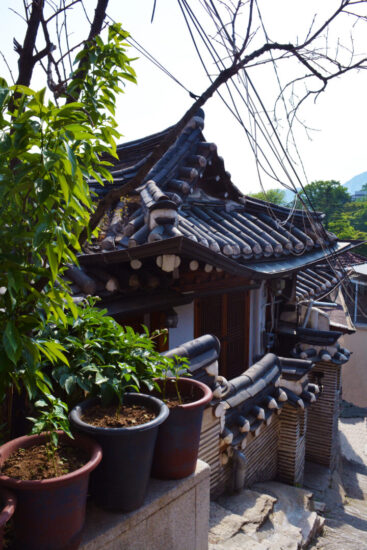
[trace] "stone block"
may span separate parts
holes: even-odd
[[[198,461],[196,471],[190,476],[181,480],[171,480],[167,481],[151,480],[149,486],[147,495],[143,506],[134,512],[124,513],[109,512],[99,509],[92,504],[88,506],[84,537],[79,550],[207,550],[207,542],[209,507],[209,483],[210,467],[202,461]]]
[[[146,521],[146,533],[147,539],[145,548],[167,550],[172,549],[179,550],[196,549],[195,514],[195,490],[190,490],[180,496],[159,512],[150,516]]]
[[[210,498],[210,493],[208,489],[208,480],[202,480],[196,487],[196,511],[195,518],[196,526],[195,530],[196,534],[196,544],[195,548],[202,550],[207,550],[208,546],[208,532],[209,520]]]
[[[217,544],[225,541],[237,533],[243,525],[244,521],[242,515],[234,513],[215,502],[211,502],[210,507],[210,520],[209,524],[210,528],[209,533],[209,542],[212,544]]]

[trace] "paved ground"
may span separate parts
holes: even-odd
[[[334,506],[329,506],[329,511],[325,513],[325,525],[323,534],[310,548],[317,550],[367,550],[367,417],[360,416],[356,418],[341,418],[339,422],[341,450],[343,458],[343,468],[341,478],[345,492],[344,505],[336,502]]]

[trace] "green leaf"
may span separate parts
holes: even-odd
[[[75,380],[74,376],[70,376],[65,380],[64,386],[65,390],[69,395],[75,386]]]
[[[72,176],[75,176],[75,173],[77,165],[76,161],[75,156],[72,150],[68,144],[69,143],[65,143],[65,146],[67,153],[68,158],[71,166],[72,172]]]
[[[35,407],[41,407],[39,408],[47,407],[48,405],[48,404],[44,399],[40,399],[38,400],[34,403]]]
[[[51,271],[52,277],[52,281],[54,282],[57,276],[58,270],[58,264],[57,255],[54,251],[51,245],[48,245],[46,248],[47,257]]]
[[[7,321],[6,325],[2,340],[7,355],[12,362],[16,364],[20,354],[20,341],[19,334],[17,330],[13,321]]]
[[[85,129],[82,125],[78,124],[68,124],[63,127],[65,131],[71,132],[76,140],[86,140],[93,139],[94,135]]]
[[[15,85],[10,88],[10,89],[21,94],[22,94],[35,97],[36,96],[36,92],[30,88],[26,86],[22,85]]]
[[[63,174],[59,174],[58,179],[61,188],[64,196],[65,202],[68,203],[69,199],[69,186],[65,177]]]
[[[64,349],[62,345],[55,342],[50,341],[46,341],[43,343],[50,353],[50,355],[61,360],[64,364],[69,365],[68,359],[66,357],[63,353]]]
[[[0,109],[2,109],[6,99],[7,98],[9,94],[9,90],[8,88],[0,87]]]

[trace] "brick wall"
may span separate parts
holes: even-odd
[[[280,417],[280,431],[278,453],[278,478],[285,483],[302,485],[303,481],[305,461],[306,430],[307,428],[307,413],[309,409],[294,408],[290,404],[286,403],[282,410]]]
[[[341,377],[341,366],[330,363],[322,362],[316,363],[309,375],[310,382],[319,383],[322,385],[322,392],[318,397],[317,401],[309,407],[306,437],[306,460],[327,466],[332,470],[337,466],[339,441],[338,438],[338,423],[340,403]]]

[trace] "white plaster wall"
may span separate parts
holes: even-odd
[[[265,316],[266,298],[265,285],[262,281],[260,288],[250,292],[250,329],[249,333],[250,337],[249,346],[249,367],[254,363],[254,356],[264,353],[263,344],[263,335],[265,328]]]
[[[194,338],[194,302],[186,305],[178,306],[174,308],[177,313],[178,317],[178,323],[176,328],[169,328],[169,349],[172,349]]]
[[[367,407],[367,325],[358,324],[356,333],[351,335],[345,335],[339,339],[339,343],[353,352],[351,358],[342,368],[342,395],[343,399],[356,405],[362,407]]]

